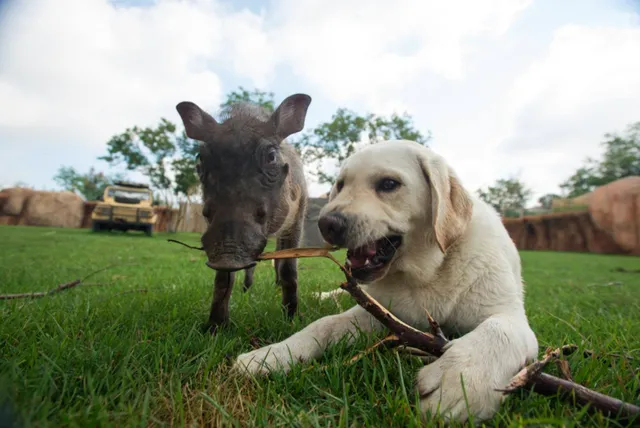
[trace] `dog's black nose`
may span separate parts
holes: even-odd
[[[347,220],[343,214],[336,212],[332,212],[318,219],[318,226],[323,237],[329,244],[333,245],[342,246],[346,242]]]

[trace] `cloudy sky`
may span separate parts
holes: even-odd
[[[518,176],[534,189],[536,195],[559,191],[557,185],[578,167],[586,156],[598,156],[603,133],[623,130],[628,123],[640,120],[640,2],[627,0],[463,0],[459,1],[357,0],[233,0],[0,0],[0,187],[20,181],[39,188],[56,189],[52,177],[62,163],[86,171],[92,165],[105,170],[109,166],[95,158],[103,154],[109,137],[131,126],[152,126],[162,117],[178,122],[175,104],[188,99],[213,112],[227,93],[241,85],[274,92],[278,102],[291,93],[304,92],[314,97],[307,118],[307,128],[329,119],[338,106],[381,114],[408,111],[421,131],[432,133],[431,147],[446,157],[472,191],[502,177]],[[310,182],[312,195],[322,194],[327,188]]]

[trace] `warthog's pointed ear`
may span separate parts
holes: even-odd
[[[301,131],[304,127],[307,112],[311,101],[311,96],[304,94],[293,94],[285,99],[277,108],[272,115],[271,119],[275,127],[276,134],[282,138],[286,138],[290,135]]]
[[[201,141],[204,141],[217,124],[214,118],[204,111],[193,102],[185,101],[176,105],[176,109],[181,117],[186,133],[189,138]]]
[[[437,243],[443,253],[464,233],[471,219],[473,204],[469,193],[465,190],[455,172],[450,168],[442,157],[425,151],[419,158],[422,170],[429,187],[431,195],[431,207],[432,225]]]

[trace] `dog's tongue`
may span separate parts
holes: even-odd
[[[348,258],[351,264],[351,268],[359,268],[363,267],[366,263],[367,259],[372,258],[376,253],[376,246],[375,242],[370,244],[357,248],[349,253]]]

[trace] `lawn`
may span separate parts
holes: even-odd
[[[281,340],[318,318],[340,311],[335,301],[317,301],[311,293],[333,289],[343,277],[328,259],[300,259],[300,317],[289,324],[280,311],[280,294],[270,262],[259,263],[250,292],[242,293],[242,274],[238,275],[230,307],[232,325],[213,337],[201,331],[211,301],[213,272],[204,265],[204,254],[165,241],[169,237],[195,244],[199,242],[198,234],[156,234],[152,239],[137,233],[95,234],[87,230],[0,226],[0,294],[47,290],[108,266],[112,266],[85,280],[87,284],[45,298],[0,301],[0,426],[9,411],[17,414],[26,426],[195,426],[415,426],[419,423],[413,379],[421,362],[393,351],[378,351],[349,366],[344,363],[358,351],[375,342],[375,337],[363,338],[352,348],[337,343],[322,360],[295,368],[291,373],[254,381],[232,377],[227,372],[234,357],[262,344]],[[580,352],[568,357],[575,381],[603,393],[640,405],[638,362],[640,358],[640,273],[618,272],[617,268],[639,269],[640,258],[631,257],[542,252],[522,252],[525,279],[527,283],[527,309],[533,329],[538,335],[541,355],[546,347],[572,343],[607,358],[585,358]],[[620,422],[591,414],[560,399],[522,391],[508,398],[499,414],[487,426],[520,426],[527,424],[554,426],[625,426]],[[353,304],[350,296],[342,296],[338,301],[344,309]],[[557,375],[555,366],[546,370]]]

